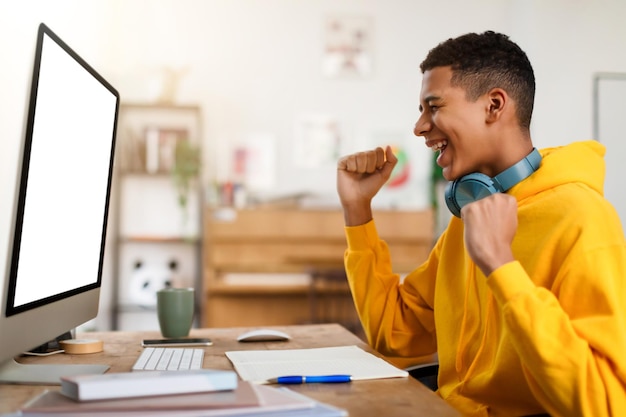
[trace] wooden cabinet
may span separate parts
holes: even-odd
[[[324,283],[310,280],[319,273],[343,271],[343,258],[346,247],[343,216],[341,210],[257,209],[240,210],[226,209],[207,209],[204,214],[203,283],[204,300],[201,325],[207,327],[281,325],[310,323],[314,312],[311,304],[323,294],[340,293],[350,306],[351,299],[346,283],[334,280]],[[434,217],[430,210],[420,211],[381,211],[374,213],[380,236],[390,245],[395,272],[409,272],[426,259],[433,242]]]

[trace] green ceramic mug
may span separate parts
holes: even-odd
[[[194,315],[194,288],[166,288],[157,291],[157,311],[160,328],[163,337],[170,338],[187,337],[192,326]]]

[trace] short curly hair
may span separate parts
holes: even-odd
[[[490,31],[479,34],[470,33],[446,40],[430,50],[427,56],[420,65],[421,73],[439,67],[450,66],[453,72],[451,83],[466,89],[468,99],[473,101],[493,88],[503,88],[517,104],[517,117],[522,128],[529,129],[534,105],[535,85],[534,73],[530,62],[525,52],[506,35]]]

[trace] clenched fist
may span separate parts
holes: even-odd
[[[338,161],[337,170],[337,188],[340,200],[344,210],[346,225],[350,226],[364,224],[371,219],[371,200],[390,177],[391,173],[397,162],[397,158],[388,145],[384,151],[381,147],[364,152],[360,152],[343,157]]]
[[[517,213],[517,202],[515,197],[501,193],[497,193],[466,205],[461,209],[461,217],[464,223],[465,244],[471,258],[487,277],[493,271],[504,264],[514,260],[511,246],[516,233],[518,224]]]

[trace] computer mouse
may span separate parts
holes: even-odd
[[[243,333],[238,336],[237,339],[240,342],[251,342],[274,341],[286,341],[292,338],[285,332],[273,329],[263,329],[254,329]]]

